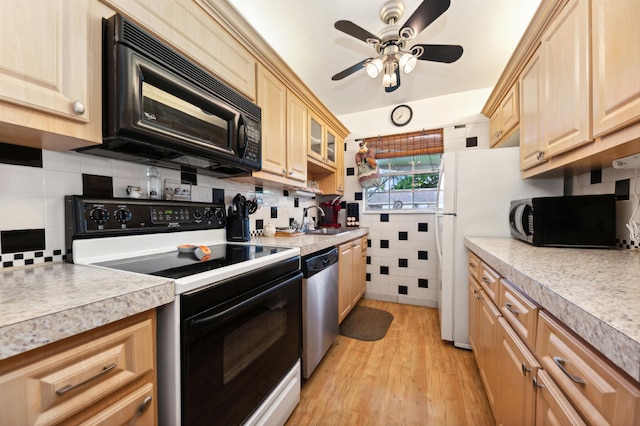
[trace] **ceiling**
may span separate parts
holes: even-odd
[[[371,79],[363,69],[339,81],[331,81],[333,75],[365,59],[376,56],[371,46],[334,28],[334,23],[339,20],[349,20],[375,35],[385,26],[378,16],[383,0],[228,0],[262,36],[327,107],[337,116],[456,93],[486,88],[494,86],[541,0],[452,0],[450,8],[408,44],[458,44],[463,46],[465,52],[457,62],[450,64],[420,61],[410,75],[401,75],[401,88],[386,94],[382,85],[382,78]],[[404,23],[422,1],[418,0],[405,0],[404,13],[399,22]]]

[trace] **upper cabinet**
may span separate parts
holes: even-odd
[[[490,136],[490,146],[495,147],[510,139],[512,135],[516,132],[520,114],[518,84],[516,83],[509,91],[496,110],[490,118],[489,126]]]
[[[156,1],[134,0],[100,0],[153,33],[172,47],[238,90],[252,100],[256,100],[256,59],[220,25],[202,10],[210,12],[208,3],[197,1]]]
[[[317,117],[310,113],[309,120],[309,127],[308,146],[307,151],[309,158],[316,161],[322,165],[334,168],[336,167],[336,134],[330,129]]]
[[[592,21],[593,105],[593,132],[595,137],[601,136],[640,120],[640,49],[637,44],[640,39],[640,27],[637,22],[640,17],[640,2],[634,0],[620,1],[592,0]]]
[[[258,70],[258,104],[262,109],[262,171],[253,175],[267,180],[271,177],[282,183],[292,180],[299,181],[298,185],[307,180],[306,162],[307,108],[298,97],[287,89],[282,82],[261,65]]]
[[[56,150],[65,150],[102,142],[101,107],[101,18],[111,12],[100,3],[82,0],[25,2],[18,0],[3,1],[3,12],[0,17],[0,26],[3,30],[3,40],[0,44],[0,55],[2,62],[0,69],[0,133],[3,141],[32,147]]]
[[[589,0],[570,0],[560,14],[543,34],[538,51],[531,59],[520,75],[520,107],[522,118],[520,129],[521,169],[526,170],[564,152],[591,141],[591,135],[589,113],[589,45],[588,20]]]
[[[636,24],[640,11],[640,2],[633,0],[620,0],[613,3],[602,0],[543,0],[482,112],[490,119],[492,146],[502,145],[504,141],[499,139],[501,107],[508,103],[513,85],[519,83],[519,136],[522,176],[526,178],[558,170],[582,173],[597,168],[611,167],[611,160],[640,152],[640,82],[637,71],[640,67],[640,51],[637,47],[640,31]]]

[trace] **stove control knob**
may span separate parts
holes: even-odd
[[[206,209],[204,213],[204,216],[206,220],[211,220],[213,216],[213,211],[210,209]]]
[[[132,218],[132,212],[129,210],[125,208],[120,208],[114,212],[116,213],[114,214],[115,218],[119,223],[124,224],[128,223]]]
[[[194,219],[199,220],[203,219],[202,218],[202,212],[199,210],[195,210],[194,209],[193,214]]]
[[[224,218],[224,210],[220,208],[216,208],[215,211],[215,216],[218,220],[222,221]]]
[[[106,223],[109,219],[110,216],[108,212],[105,208],[101,207],[97,207],[90,211],[90,219],[95,223],[100,225]]]

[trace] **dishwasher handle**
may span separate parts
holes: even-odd
[[[332,246],[331,248],[310,254],[302,258],[302,270],[304,278],[309,278],[327,268],[338,262],[338,249]]]

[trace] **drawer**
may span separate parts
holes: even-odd
[[[551,425],[555,424],[580,426],[585,424],[584,422],[568,401],[560,390],[549,376],[544,370],[539,370],[534,379],[534,385],[536,388],[536,402],[535,425]]]
[[[493,302],[494,304],[498,304],[499,286],[499,282],[500,278],[499,274],[484,262],[480,262],[480,266],[479,281],[486,293]]]
[[[619,373],[596,351],[589,346],[581,339],[563,327],[553,318],[545,312],[539,312],[536,348],[535,352],[542,365],[581,416],[588,424],[599,425],[613,424],[618,425],[635,425],[640,417],[640,385]]]
[[[481,262],[480,258],[473,253],[474,252],[469,252],[468,266],[469,274],[479,281],[480,279],[480,270]]]
[[[509,283],[505,279],[500,279],[499,288],[499,308],[503,317],[505,318],[514,330],[532,352],[535,348],[536,332],[539,307],[534,303],[528,299]]]
[[[86,409],[150,371],[154,370],[154,326],[151,319],[147,319],[105,335],[96,332],[96,339],[76,346],[71,346],[6,373],[0,376],[0,418],[11,419],[21,424],[32,424],[45,425],[54,424],[82,410]]]
[[[89,419],[81,423],[81,426],[116,426],[123,425],[152,426],[156,424],[156,405],[154,399],[154,388],[153,383],[146,383],[141,387],[126,395],[114,403],[109,407],[93,416]]]

